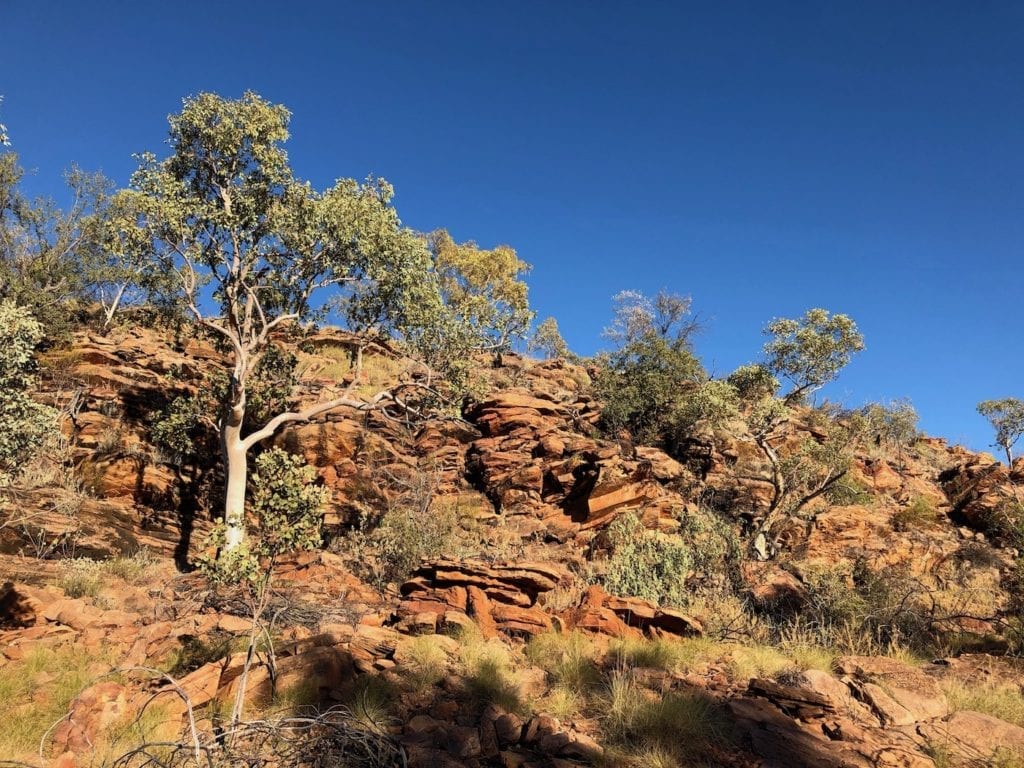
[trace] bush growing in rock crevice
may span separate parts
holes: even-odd
[[[646,529],[634,513],[625,513],[609,526],[608,533],[613,549],[605,577],[605,587],[611,594],[644,598],[660,605],[683,606],[687,601],[686,578],[693,568],[693,559],[690,549],[679,537]]]
[[[8,483],[17,475],[28,460],[42,445],[49,431],[57,429],[57,413],[54,409],[34,401],[29,394],[36,387],[34,351],[43,336],[43,326],[29,314],[28,310],[4,300],[0,305],[0,391],[3,395],[0,399],[0,485]]]

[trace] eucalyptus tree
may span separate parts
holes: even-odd
[[[995,444],[1002,448],[1005,454],[1008,466],[1013,465],[1013,446],[1024,434],[1024,401],[1010,397],[1001,399],[981,401],[977,406],[978,412],[987,418],[995,431]]]
[[[32,199],[23,194],[19,186],[24,174],[15,152],[0,152],[0,300],[9,300],[27,309],[42,325],[46,338],[51,340],[69,332],[71,326],[69,309],[74,302],[86,295],[85,256],[90,244],[89,222],[103,202],[109,183],[101,176],[73,168],[65,176],[71,192],[71,203],[62,210],[51,200],[43,198]]]
[[[662,290],[652,298],[637,291],[623,291],[613,297],[615,308],[612,323],[603,334],[616,343],[615,348],[598,356],[599,369],[594,382],[595,392],[602,402],[602,424],[610,433],[628,431],[632,439],[640,443],[662,440],[672,427],[673,415],[685,393],[706,379],[702,366],[692,351],[691,338],[699,327],[690,314],[690,298]]]
[[[572,354],[560,332],[557,321],[554,317],[548,317],[537,325],[528,345],[528,350],[542,353],[548,358],[570,358]]]
[[[138,225],[139,211],[135,209],[132,198],[127,195],[117,195],[110,199],[103,198],[83,225],[88,235],[82,251],[81,266],[87,296],[99,303],[103,318],[103,328],[109,327],[118,313],[125,308],[151,301],[159,302],[175,289],[174,273],[163,269],[159,261],[152,258],[152,245],[150,234]]]
[[[520,260],[515,250],[506,244],[490,249],[481,248],[474,242],[456,243],[449,233],[442,229],[429,234],[428,241],[439,288],[446,306],[473,335],[477,349],[500,353],[508,350],[513,342],[524,337],[534,317],[528,302],[527,287],[522,278],[530,269],[530,265]]]
[[[293,175],[283,145],[288,137],[289,111],[250,92],[233,101],[208,92],[185,100],[181,112],[170,117],[170,155],[160,160],[152,153],[141,154],[130,188],[118,194],[117,204],[132,212],[159,268],[174,278],[174,300],[195,323],[221,338],[228,351],[228,384],[219,404],[218,428],[225,467],[224,519],[226,527],[225,552],[238,548],[243,543],[246,483],[250,450],[286,425],[309,420],[328,411],[345,406],[361,410],[393,406],[403,398],[393,387],[364,399],[348,389],[304,409],[282,411],[244,434],[250,381],[276,330],[315,317],[333,292],[348,291],[361,298],[355,304],[368,313],[371,300],[380,302],[373,311],[383,323],[405,329],[429,323],[442,304],[430,287],[438,284],[425,240],[404,229],[392,204],[393,189],[384,179],[340,179],[322,193]],[[426,286],[418,294],[405,290],[409,285]]]
[[[842,314],[831,314],[825,309],[816,308],[808,310],[800,319],[781,318],[771,321],[763,332],[772,338],[763,347],[767,358],[766,365],[772,372],[789,380],[794,386],[785,397],[787,403],[799,402],[804,396],[836,378],[840,370],[848,364],[853,354],[864,350],[864,340],[855,323],[849,316]]]

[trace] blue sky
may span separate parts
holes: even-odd
[[[710,371],[721,374],[758,357],[765,322],[819,305],[855,317],[868,347],[824,394],[852,406],[878,399],[911,397],[927,431],[983,449],[991,441],[988,425],[973,409],[982,398],[1024,395],[1021,315],[1024,234],[1024,4],[1005,2],[690,3],[530,2],[405,3],[125,2],[82,3],[0,0],[1,120],[31,173],[28,191],[61,196],[61,171],[74,162],[126,183],[137,150],[163,150],[167,114],[178,110],[183,96],[208,90],[235,97],[248,88],[293,110],[290,155],[296,172],[322,188],[338,177],[384,176],[396,186],[398,208],[406,224],[424,230],[445,226],[458,238],[513,245],[533,266],[530,295],[541,316],[556,316],[571,347],[584,354],[599,349],[615,291],[626,289],[688,293],[708,327],[696,344]]]

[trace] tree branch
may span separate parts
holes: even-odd
[[[311,406],[301,411],[287,412],[280,414],[269,421],[260,429],[247,436],[242,442],[245,450],[249,450],[252,446],[272,436],[283,426],[288,423],[305,422],[319,415],[341,407],[350,407],[359,411],[369,410],[377,407],[386,399],[394,399],[391,390],[383,390],[368,401],[357,400],[348,395],[343,396]]]

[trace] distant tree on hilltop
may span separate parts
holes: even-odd
[[[995,445],[999,446],[1004,450],[1008,466],[1012,465],[1013,459],[1012,449],[1015,444],[1024,434],[1024,401],[1011,397],[997,400],[988,400],[980,402],[977,406],[977,411],[988,419],[995,431]]]

